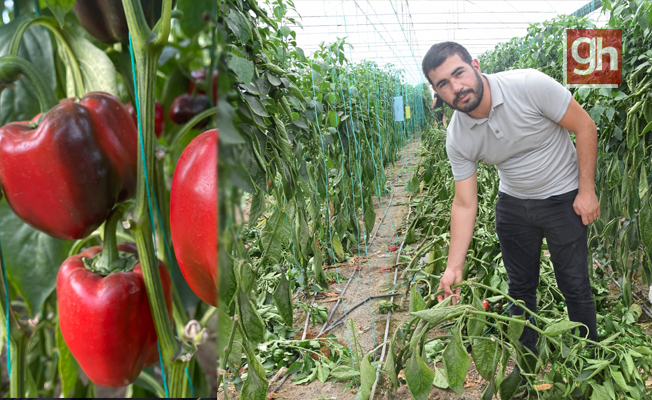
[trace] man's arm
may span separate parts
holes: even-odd
[[[446,269],[440,281],[439,290],[443,289],[445,294],[437,296],[440,302],[444,299],[454,294],[457,296],[452,299],[453,304],[457,304],[460,292],[460,287],[452,291],[450,286],[462,282],[462,273],[465,260],[468,249],[474,230],[476,216],[478,207],[477,194],[477,172],[474,172],[472,176],[462,181],[455,181],[455,193],[453,203],[451,210],[451,234],[447,265]]]
[[[600,214],[599,203],[595,191],[595,174],[597,155],[597,131],[596,126],[593,120],[574,98],[571,98],[571,102],[564,116],[558,123],[576,135],[576,146],[578,158],[579,174],[579,188],[577,197],[573,205],[575,212],[582,217],[583,224],[587,225],[597,219]]]

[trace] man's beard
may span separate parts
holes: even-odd
[[[477,79],[477,83],[474,89],[469,88],[457,94],[453,104],[445,103],[450,107],[455,110],[467,113],[471,112],[476,109],[479,105],[481,101],[483,96],[484,90],[483,82],[481,76],[477,71],[473,70],[475,74]],[[461,106],[458,105],[459,99],[469,93],[473,93],[477,95],[474,97],[471,95],[467,103]]]

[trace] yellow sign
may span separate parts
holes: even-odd
[[[407,105],[405,109],[406,119],[410,119],[411,117],[410,111],[410,107],[408,106]]]

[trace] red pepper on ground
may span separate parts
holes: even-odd
[[[54,237],[65,239],[79,239],[87,236],[104,222],[114,205],[133,196],[136,189],[137,167],[137,131],[127,111],[119,99],[107,93],[92,91],[76,102],[71,99],[64,99],[47,113],[36,128],[27,121],[10,123],[0,129],[0,178],[6,199],[16,214],[28,224]]]
[[[121,243],[115,246],[115,227],[121,215],[112,215],[106,224],[104,249],[113,249],[103,252],[100,246],[91,247],[80,254],[71,256],[62,264],[57,277],[57,297],[59,309],[59,322],[62,335],[71,352],[90,380],[99,385],[113,387],[125,386],[135,381],[144,367],[158,361],[157,337],[136,248],[133,243]],[[159,262],[158,268],[163,286],[163,291],[170,319],[172,317],[172,282],[168,271],[163,263]]]
[[[398,250],[399,248],[399,247],[395,245],[392,245],[388,247],[388,249],[390,252],[394,252]]]
[[[155,133],[157,138],[160,138],[165,126],[165,121],[163,105],[156,99],[155,106]],[[128,102],[125,106],[132,118],[132,119],[137,128],[138,126],[138,120],[136,111],[132,104]]]
[[[217,196],[218,178],[217,174],[218,152],[218,131],[214,129],[205,132],[193,139],[183,152],[178,161],[172,181],[170,203],[170,225],[173,245],[180,269],[192,290],[204,301],[213,306],[217,306],[217,263],[218,257],[217,228]]]

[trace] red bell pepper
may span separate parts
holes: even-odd
[[[136,190],[137,168],[137,131],[127,111],[119,99],[107,93],[91,92],[77,102],[70,99],[64,99],[44,116],[38,127],[34,127],[38,116],[30,123],[26,121],[10,123],[0,129],[0,179],[6,199],[15,213],[28,224],[54,237],[65,239],[79,239],[87,236],[102,224],[115,204],[133,196]]]
[[[210,108],[207,96],[202,94],[202,95],[193,96],[188,93],[184,93],[176,98],[170,106],[169,115],[172,121],[177,124],[184,124],[191,120],[196,115]],[[209,121],[209,118],[206,118],[195,125],[195,129],[201,129],[205,128]]]
[[[125,386],[135,381],[144,367],[155,363],[158,359],[157,337],[136,248],[133,243],[119,243],[111,261],[98,268],[98,261],[105,256],[100,246],[91,247],[80,254],[71,256],[62,264],[57,277],[57,297],[59,308],[59,322],[62,335],[71,352],[91,381],[99,385],[113,387]],[[169,316],[172,319],[172,284],[169,272],[160,260],[158,266]],[[104,248],[110,248],[105,239]]]
[[[73,10],[76,15],[79,22],[86,31],[93,37],[100,42],[110,44],[119,42],[128,43],[128,38],[129,30],[122,1],[118,0],[78,0],[74,3]],[[140,0],[144,16],[151,29],[159,19],[162,11],[162,0]],[[177,0],[173,0],[173,8]]]
[[[165,121],[163,105],[156,99],[155,106],[155,133],[157,138],[160,138],[164,129],[165,125]],[[125,106],[136,126],[138,129],[138,120],[136,111],[131,103],[125,104]]]
[[[190,72],[192,78],[189,82],[189,87],[188,92],[191,94],[195,94],[195,86],[199,86],[205,79],[205,71],[204,68]],[[214,70],[212,80],[213,105],[217,105],[217,99],[218,95],[217,86],[217,77],[218,73],[217,70]],[[196,94],[206,94],[205,90],[198,87]]]
[[[180,156],[173,176],[170,201],[170,223],[173,245],[180,269],[192,290],[204,301],[213,306],[217,306],[217,262],[218,258],[217,225],[217,199],[218,177],[217,173],[218,153],[218,131],[214,129],[205,132],[193,139]]]

